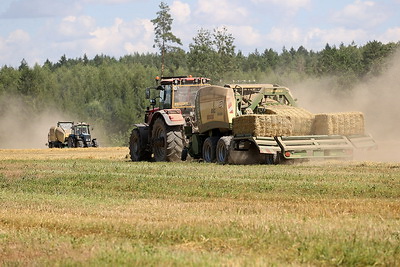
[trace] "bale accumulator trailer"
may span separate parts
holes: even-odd
[[[208,86],[200,89],[197,93],[195,101],[195,113],[191,124],[185,126],[185,135],[189,141],[181,157],[186,160],[187,154],[196,159],[203,159],[207,162],[211,162],[239,164],[257,164],[261,163],[274,164],[286,160],[294,160],[320,158],[352,158],[354,149],[369,149],[377,146],[371,136],[365,133],[364,126],[364,118],[362,112],[351,112],[314,114],[304,109],[298,107],[288,88],[270,84],[230,84],[223,86]]]

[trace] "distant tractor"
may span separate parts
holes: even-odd
[[[184,126],[188,124],[192,125],[196,122],[190,122],[194,117],[194,103],[196,95],[199,89],[209,84],[210,79],[201,77],[180,76],[168,77],[156,78],[158,86],[146,89],[146,98],[150,100],[151,107],[148,107],[145,113],[144,123],[133,125],[135,126],[131,133],[129,146],[131,161],[137,161],[152,160],[159,161],[180,161],[184,147],[186,146],[186,139],[183,132]],[[151,93],[153,89],[159,92],[156,97],[151,98]]]
[[[86,147],[97,147],[99,146],[96,138],[91,139],[90,129],[89,124],[82,122],[73,125],[71,133],[68,138],[68,147],[79,147],[77,148]]]
[[[90,129],[89,124],[82,122],[75,124],[71,121],[59,121],[56,127],[51,127],[48,136],[48,148],[62,148],[67,147],[71,148],[78,147],[98,147],[98,142],[96,138],[91,139]]]

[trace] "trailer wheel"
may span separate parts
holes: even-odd
[[[68,138],[68,147],[71,148],[75,147],[75,145],[74,141],[72,137]]]
[[[202,150],[203,156],[204,161],[208,163],[216,162],[216,151],[217,143],[219,139],[218,137],[208,137],[204,142]]]
[[[136,162],[137,161],[150,160],[151,156],[150,152],[149,152],[145,150],[145,145],[141,141],[140,133],[138,129],[133,129],[131,133],[129,146],[130,152],[130,156],[131,160]]]
[[[218,164],[228,164],[229,154],[230,145],[232,138],[231,136],[223,136],[218,140],[216,148],[216,159]]]
[[[168,161],[170,162],[181,161],[182,150],[184,146],[183,139],[183,135],[180,126],[176,126],[172,127],[165,124],[164,120],[162,118],[158,118],[155,122],[153,126],[152,133],[152,148],[155,160],[156,161]]]
[[[276,153],[274,154],[266,154],[265,157],[265,163],[268,165],[274,165],[279,164],[280,158],[280,154]]]
[[[230,146],[229,157],[229,163],[237,165],[244,165],[261,164],[265,162],[265,158],[261,155],[259,150],[256,145],[252,142],[248,143],[248,148],[243,149],[237,148],[234,147],[238,146],[234,144]]]

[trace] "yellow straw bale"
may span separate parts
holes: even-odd
[[[302,108],[295,107],[283,105],[278,105],[274,106],[268,106],[265,111],[269,114],[274,114],[282,116],[285,116],[289,118],[292,124],[292,135],[310,135],[312,132],[313,123],[314,119],[314,115],[310,112]]]
[[[364,118],[363,113],[359,112],[342,112],[340,113],[326,113],[316,114],[313,127],[313,133],[317,135],[351,135],[364,134]]]
[[[250,134],[254,136],[266,136],[270,137],[275,136],[285,136],[292,135],[292,124],[289,118],[285,116],[274,115],[258,114],[253,114],[251,115],[246,115],[237,117],[233,119],[233,131],[235,135],[240,134]]]

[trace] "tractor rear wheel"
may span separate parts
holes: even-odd
[[[228,164],[229,153],[230,145],[232,138],[232,136],[223,136],[218,140],[216,148],[216,159],[218,164]]]
[[[216,162],[216,151],[217,143],[219,139],[218,137],[208,137],[204,142],[202,151],[203,153],[203,157],[204,161],[209,163]]]
[[[154,156],[155,161],[168,161],[170,162],[181,161],[181,157],[184,144],[183,136],[182,131],[180,126],[168,126],[162,118],[157,118],[155,122],[152,129],[152,148]]]
[[[76,143],[76,147],[81,148],[85,147],[84,146],[84,144],[82,140],[78,140]]]
[[[150,152],[149,152],[145,150],[145,145],[147,144],[143,144],[141,141],[140,133],[138,129],[133,129],[131,133],[129,146],[130,152],[130,157],[132,161],[137,161],[150,160],[151,156]]]

